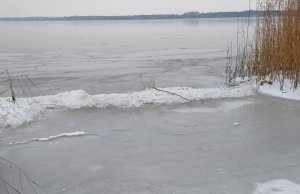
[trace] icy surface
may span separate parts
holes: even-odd
[[[251,96],[253,97],[207,100],[189,103],[175,104],[159,106],[149,105],[139,108],[127,109],[86,109],[58,111],[44,119],[40,119],[16,129],[5,131],[0,143],[0,156],[8,159],[20,165],[24,170],[50,193],[60,193],[64,189],[66,194],[98,193],[112,194],[119,193],[129,194],[152,193],[187,193],[191,194],[210,193],[250,194],[256,190],[256,183],[272,180],[283,177],[296,183],[300,183],[299,124],[299,103],[263,96]],[[7,146],[9,143],[26,141],[39,137],[45,137],[75,131],[83,131],[90,135],[79,138],[63,138],[59,140]],[[12,177],[12,183],[19,185],[18,172],[13,172],[8,168],[1,169],[2,177]],[[199,109],[204,108],[215,109],[218,111],[206,112],[187,112],[172,111],[176,109],[188,110],[190,108]],[[245,104],[236,109],[228,109],[223,104]],[[242,124],[236,127],[232,125],[237,122]],[[246,105],[243,101],[253,102]],[[29,189],[25,194],[32,194]]]
[[[173,109],[174,112],[185,113],[205,113],[220,112],[224,112],[241,108],[241,107],[246,106],[250,104],[253,104],[253,101],[241,100],[236,100],[232,102],[224,102],[220,105],[216,107],[197,107],[181,108]]]
[[[250,96],[256,93],[251,85],[246,85],[241,87],[225,88],[202,88],[180,87],[153,89],[142,91],[127,93],[102,94],[96,95],[91,95],[82,90],[71,91],[48,96],[42,96],[30,98],[25,98],[17,99],[16,103],[10,102],[9,98],[0,98],[1,107],[0,112],[2,116],[0,125],[4,126],[10,126],[15,127],[32,121],[42,113],[49,109],[62,108],[72,109],[91,108],[91,107],[104,108],[112,107],[123,108],[139,107],[146,104],[166,104],[183,103],[191,101],[196,101],[209,99],[233,98]]]
[[[284,179],[277,179],[279,180],[274,180],[269,182],[263,183],[258,184],[258,185],[254,193],[252,194],[299,194],[300,192],[300,185],[292,182],[288,180]]]
[[[236,40],[236,19],[213,19],[207,20],[120,21],[114,22],[1,22],[0,27],[1,50],[0,57],[1,68],[10,70],[12,76],[19,79],[12,84],[18,101],[14,104],[1,97],[1,119],[5,118],[11,126],[19,126],[19,128],[0,130],[0,156],[17,164],[50,193],[79,194],[103,193],[108,194],[150,194],[154,193],[171,194],[204,194],[209,193],[224,194],[249,194],[255,191],[267,192],[271,187],[276,191],[280,191],[279,184],[284,185],[286,192],[295,188],[295,184],[285,181],[262,184],[256,188],[256,183],[283,177],[296,183],[300,183],[299,149],[300,145],[299,114],[300,104],[296,101],[283,100],[279,98],[271,98],[265,95],[252,95],[257,92],[250,87],[225,88],[224,78],[221,76],[226,64],[226,49],[232,40]],[[19,171],[1,164],[0,175],[21,190]],[[2,97],[10,96],[7,79],[4,75],[0,79],[0,92]],[[189,102],[180,97],[148,88],[148,85],[179,94],[194,102]],[[75,135],[74,131],[85,132],[86,135],[47,140],[65,133]],[[22,177],[24,194],[35,193]],[[15,145],[7,145],[14,142],[27,142],[31,140],[35,142]],[[31,78],[35,86],[28,80],[20,75],[26,75]],[[0,193],[8,193],[0,183]],[[27,89],[26,84],[31,86],[31,92],[21,89]],[[235,80],[239,83],[246,80]]]

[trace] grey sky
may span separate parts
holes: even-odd
[[[82,15],[122,15],[145,14],[172,13],[181,13],[189,11],[198,11],[202,12],[217,11],[235,11],[248,9],[248,0],[0,0],[0,17],[23,16],[59,16]],[[253,4],[256,0],[252,0]]]

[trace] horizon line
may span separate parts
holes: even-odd
[[[205,12],[193,11],[181,13],[173,14],[175,13],[168,13],[146,14],[132,14],[126,15],[74,15],[56,16],[1,16],[0,19],[28,19],[33,18],[31,19],[37,18],[44,19],[42,18],[49,19],[70,18],[75,17],[108,17],[106,18],[113,17],[125,17],[144,16],[183,16],[187,14],[196,14],[200,15],[209,14],[228,13],[234,13],[257,12],[256,10],[241,10],[237,11],[213,11]]]

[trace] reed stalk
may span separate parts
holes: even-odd
[[[295,89],[299,86],[300,82],[299,76],[300,74],[300,0],[259,0],[257,3],[257,10],[259,14],[257,17],[257,22],[254,42],[254,46],[251,52],[251,56],[247,62],[251,68],[251,73],[256,74],[258,81],[268,79],[274,81],[279,81],[281,91],[286,82],[291,83],[291,87]]]

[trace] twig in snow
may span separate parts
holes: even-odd
[[[149,87],[158,91],[165,92],[165,93],[177,96],[189,102],[191,102],[193,101],[189,99],[184,97],[183,96],[176,93],[170,92],[165,90],[159,89],[155,87],[151,86],[149,86]]]

